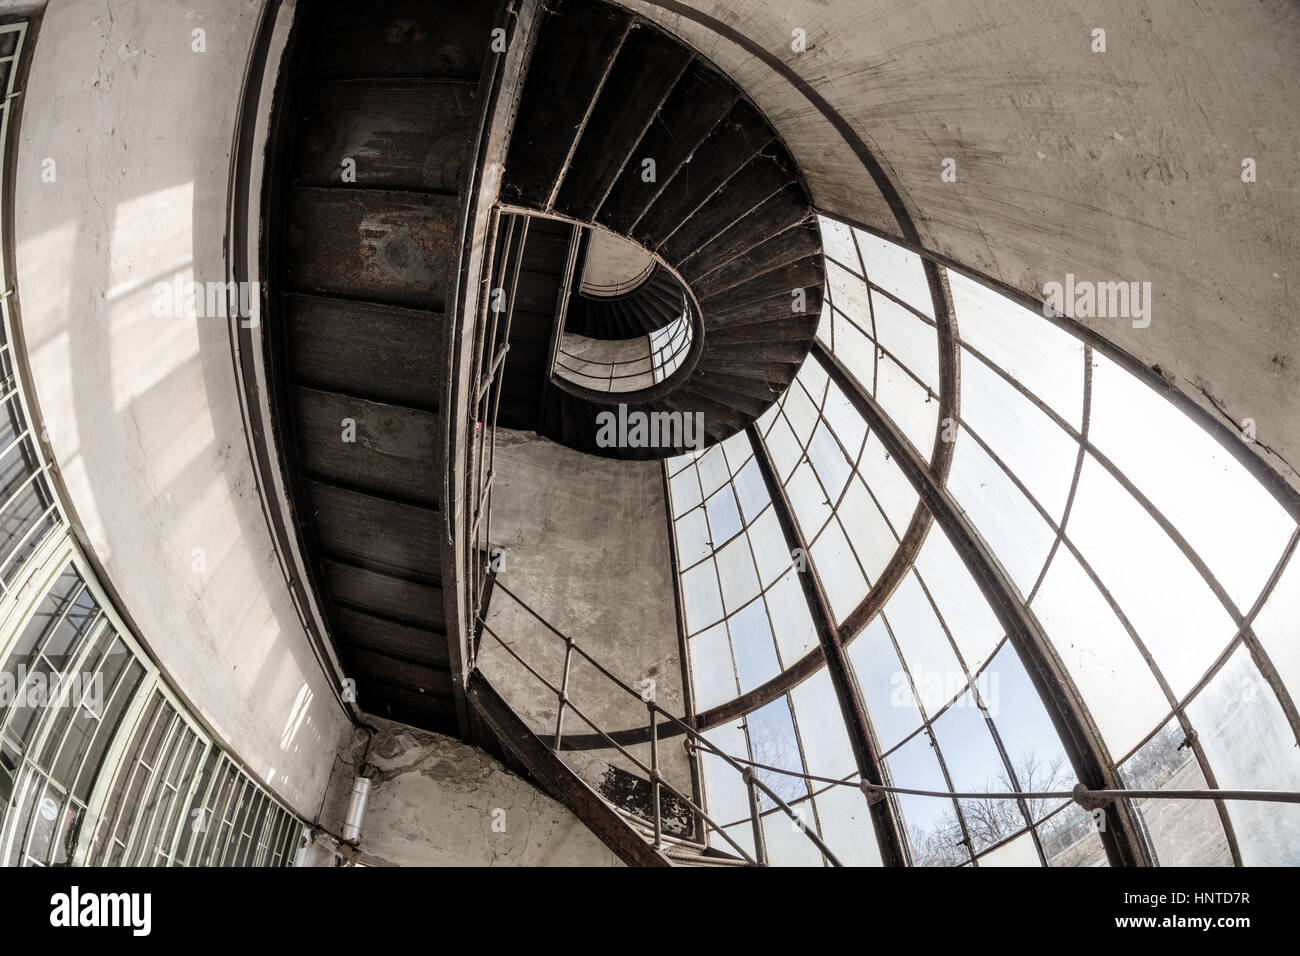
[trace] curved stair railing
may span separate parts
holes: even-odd
[[[594,339],[566,331],[560,336],[551,375],[582,388],[612,394],[637,392],[665,381],[679,368],[689,352],[694,340],[692,310],[687,298],[683,293],[680,316],[667,326],[633,339],[611,340]]]
[[[750,865],[768,866],[760,805],[760,793],[766,796],[816,848],[832,866],[842,865],[834,853],[797,813],[758,776],[757,770],[776,772],[811,780],[822,779],[733,757],[708,740],[702,733],[617,677],[567,635],[555,628],[501,582],[495,581],[492,590],[506,595],[564,644],[564,662],[560,686],[555,686],[488,625],[481,610],[477,620],[478,626],[517,663],[556,697],[558,704],[554,733],[548,745],[551,752],[558,757],[561,752],[566,712],[570,711],[611,747],[646,775],[651,787],[652,835],[647,837],[657,851],[665,848],[661,802],[662,792],[666,790],[691,809],[709,830],[714,831]],[[661,721],[675,734],[683,734],[691,748],[708,751],[741,776],[747,790],[753,830],[754,853],[748,852],[696,802],[666,780],[660,770],[659,754]],[[647,765],[600,727],[569,695],[569,679],[575,655],[582,658],[618,690],[645,703],[649,716],[648,735],[651,762]],[[856,787],[847,781],[825,781]]]
[[[646,282],[658,267],[658,262],[652,258],[636,276],[613,283],[601,284],[590,283],[584,279],[580,282],[579,290],[581,294],[594,298],[611,298],[621,296],[638,288]]]

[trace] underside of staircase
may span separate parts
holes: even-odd
[[[570,301],[566,330],[596,338],[629,338],[661,327],[663,300],[684,287],[698,306],[702,345],[698,358],[652,396],[616,395],[600,400],[556,388],[542,396],[535,419],[518,407],[528,401],[507,376],[505,388],[512,414],[500,423],[528,429],[585,452],[618,458],[665,457],[683,450],[599,446],[596,416],[625,403],[630,411],[702,414],[707,444],[724,439],[751,424],[789,385],[811,346],[821,314],[824,273],[821,242],[810,200],[791,157],[768,122],[730,80],[678,41],[620,8],[593,0],[555,0],[543,15],[513,132],[500,196],[514,206],[615,232],[655,255],[661,265],[641,287],[611,302]]]
[[[264,351],[272,460],[277,462],[302,568],[351,693],[361,711],[476,742],[566,804],[626,862],[642,865],[744,866],[746,862],[700,843],[699,827],[656,835],[644,813],[593,789],[519,719],[462,652],[468,637],[455,609],[454,535],[466,507],[446,480],[457,379],[457,277],[467,265],[466,211],[484,176],[481,151],[501,70],[493,30],[503,23],[527,20],[527,54],[505,155],[495,222],[526,222],[510,240],[503,229],[487,242],[480,281],[507,259],[516,266],[507,306],[508,347],[491,386],[500,390],[495,424],[530,431],[583,452],[618,458],[661,458],[685,449],[605,447],[596,442],[598,414],[616,409],[701,415],[708,444],[747,428],[787,388],[811,347],[822,306],[822,251],[807,191],[773,128],[727,77],[688,47],[622,8],[593,0],[392,0],[361,12],[344,0],[299,4],[278,84],[267,162],[261,266],[266,282]],[[601,395],[562,382],[554,372],[556,345],[565,334],[608,343],[645,339],[686,313],[695,330],[688,359],[649,390]],[[604,296],[581,289],[582,252],[595,229],[635,242],[654,263],[639,280]]]

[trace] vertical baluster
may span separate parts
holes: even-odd
[[[751,815],[755,853],[755,858],[759,865],[766,866],[768,862],[765,842],[762,830],[759,801],[752,768],[746,767],[742,775],[746,784]]]
[[[572,637],[565,637],[566,647],[560,692],[558,700],[558,709],[554,734],[553,751],[559,753],[561,746],[565,709],[568,697],[567,691],[569,680],[574,643]]]
[[[657,711],[654,701],[647,702],[649,711],[651,771],[650,775],[654,830],[654,847],[661,850],[663,845],[662,834],[661,787],[662,776],[659,767],[659,750],[657,730]]]

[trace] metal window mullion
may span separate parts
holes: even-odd
[[[179,856],[181,843],[187,826],[191,825],[187,820],[187,815],[196,795],[206,761],[213,744],[196,733],[190,754],[198,749],[198,758],[193,764],[193,771],[185,782],[184,788],[177,786],[176,807],[172,836],[164,856],[169,866],[175,864]]]
[[[917,706],[921,719],[920,725],[887,750],[883,750],[878,759],[882,766],[882,770],[887,770],[887,761],[890,756],[919,735],[925,735],[935,755],[945,779],[945,784],[951,793],[954,789],[940,750],[932,725],[965,690],[939,708],[932,715],[917,690],[917,685],[905,658],[895,629],[889,620],[886,612],[882,609],[878,615],[882,623]],[[969,829],[960,802],[954,799],[953,804],[964,842],[968,849],[967,856],[973,860],[974,854]],[[902,824],[906,824],[900,805],[895,802],[896,811]],[[902,825],[902,832],[907,833],[906,827]],[[896,799],[891,795],[891,802]]]
[[[131,672],[131,665],[136,659],[133,651],[124,644],[128,653],[132,655],[132,659],[123,667],[112,687],[106,693],[104,699],[105,708],[113,700],[117,692],[126,684]],[[77,781],[84,770],[92,748],[88,747],[73,773],[71,786],[75,787]],[[96,727],[95,734],[99,733],[103,726],[103,714],[95,714]],[[117,633],[105,615],[100,615],[105,623],[105,628],[112,632],[116,641]],[[103,670],[102,661],[95,674],[101,674]],[[111,641],[106,652],[111,652],[113,642]],[[122,723],[119,723],[118,733],[121,732]],[[99,772],[103,772],[103,764]]]
[[[216,865],[215,857],[216,849],[219,844],[227,808],[236,788],[237,780],[234,766],[227,754],[222,753],[213,769],[213,777],[204,801],[205,816],[203,834],[196,847],[192,848],[187,860],[187,866],[203,867]]]
[[[33,537],[41,528],[52,514],[61,513],[56,500],[42,511],[10,553],[0,565],[0,584],[4,584],[3,580],[9,568],[26,545],[30,543]],[[9,591],[9,585],[5,584],[5,590]],[[33,474],[37,475],[42,473],[44,469]],[[23,557],[24,562],[31,555]],[[52,500],[56,497],[51,495]]]
[[[171,800],[165,815],[161,816],[151,851],[154,866],[160,861],[165,865],[171,865],[183,827],[183,817],[187,804],[187,799],[201,763],[193,763],[195,754],[205,747],[205,741],[190,729],[188,745],[183,747],[183,754],[174,765],[178,768],[178,777],[175,785],[164,779],[163,788],[172,792]],[[194,766],[195,772],[187,776],[186,771]],[[161,802],[157,814],[162,814]]]
[[[1255,636],[1247,616],[1243,614],[1197,552],[1191,546],[1177,529],[1133,483],[1115,467],[1103,453],[1089,444],[1089,450],[1097,461],[1103,465],[1159,526],[1194,568],[1227,612],[1237,627],[1240,638],[1249,648],[1256,667],[1275,694],[1292,730],[1297,746],[1300,746],[1300,711],[1266,650]]]
[[[223,853],[222,865],[234,866],[239,857],[243,834],[243,825],[251,809],[252,801],[256,795],[256,788],[251,779],[241,771],[239,781],[240,785],[237,799],[231,804],[229,821],[230,837]]]
[[[52,781],[53,764],[57,762],[58,749],[49,769],[40,765],[39,756],[54,728],[54,717],[60,709],[61,702],[72,694],[71,686],[60,687],[58,698],[42,706],[30,742],[23,750],[15,792],[21,794],[26,782],[33,775],[38,774],[46,781],[41,793]],[[65,622],[71,609],[85,592],[85,586],[82,582],[68,598],[56,617],[46,624],[41,645],[33,650],[34,654],[47,662],[52,672],[61,677],[67,671],[63,668],[56,668],[42,652],[55,628]],[[33,820],[29,818],[20,837],[17,832],[17,819],[9,821],[9,838],[0,849],[0,861],[7,858],[16,838],[24,856],[28,853]],[[93,647],[94,642],[83,635],[78,644],[74,644],[74,652],[68,664],[82,663]],[[91,624],[87,634],[93,632],[97,635],[104,628],[102,615]],[[66,744],[66,727],[59,748]],[[42,601],[48,594],[48,590],[36,600]]]
[[[87,804],[87,813],[81,829],[74,865],[102,865],[107,858],[107,848],[111,846],[116,819],[121,811],[120,807],[115,811],[112,820],[105,817],[110,800],[117,791],[115,785],[120,781],[129,786],[130,775],[134,772],[134,755],[128,752],[135,734],[149,713],[157,682],[157,675],[146,669],[140,684],[123,714],[116,731],[105,753]],[[105,851],[102,859],[91,859],[98,856],[101,846]],[[141,741],[147,740],[147,727]],[[148,721],[150,728],[156,716]]]
[[[862,779],[872,784],[883,783],[875,735],[846,660],[835,617],[812,562],[808,564],[813,573],[799,572],[798,577],[839,703],[842,719],[849,737],[858,771]],[[807,556],[808,548],[774,464],[755,427],[752,423],[748,428],[754,455],[787,544],[793,541]],[[883,863],[887,866],[905,865],[906,860],[901,825],[892,802],[887,800],[868,801]]]
[[[684,720],[692,726],[696,725],[696,713],[693,662],[689,652],[688,628],[685,611],[676,529],[675,506],[673,498],[668,464],[666,460],[661,469],[668,526],[668,545],[671,567],[676,570],[672,577],[673,606],[680,650],[679,659],[683,690]],[[693,795],[699,805],[705,806],[705,795],[702,774],[701,757],[696,749],[692,748],[687,751]],[[698,815],[692,815],[693,834],[702,840],[707,838],[703,821]]]
[[[149,828],[156,817],[166,776],[175,756],[179,734],[184,727],[180,714],[172,709],[172,718],[166,730],[158,752],[151,766],[142,760],[140,765],[148,767],[149,773],[128,834],[123,860],[125,865],[133,865],[131,861],[137,854],[137,848],[143,838],[147,838]],[[154,806],[146,811],[146,807],[152,801]],[[164,709],[169,706],[164,702]],[[144,821],[147,813],[148,822]]]
[[[0,515],[7,514],[10,508],[33,482],[44,474],[48,467],[43,463],[31,471],[18,488],[11,492],[0,506]]]
[[[1026,665],[1027,672],[1048,709],[1080,781],[1090,789],[1121,789],[1100,734],[1070,677],[1032,613],[1021,600],[1005,570],[936,475],[871,396],[856,387],[844,367],[818,342],[812,347],[829,372],[868,421],[956,549]],[[1107,809],[1108,826],[1102,837],[1113,865],[1121,865],[1146,861],[1130,808],[1113,802]]]

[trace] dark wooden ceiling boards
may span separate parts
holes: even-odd
[[[268,306],[265,341],[274,437],[312,589],[362,710],[440,732],[460,731],[451,689],[440,545],[445,534],[443,402],[450,381],[446,315],[460,248],[457,231],[478,128],[479,94],[498,6],[489,0],[395,0],[359,7],[348,0],[318,0],[299,5],[277,95],[264,242]],[[644,335],[678,310],[684,280],[701,307],[703,335],[685,373],[636,409],[703,413],[708,440],[720,440],[747,426],[788,386],[811,345],[821,308],[822,255],[807,194],[777,134],[728,79],[670,36],[616,6],[591,0],[554,0],[539,19],[500,189],[503,201],[558,217],[531,221],[515,293],[499,420],[587,451],[624,457],[663,457],[665,449],[601,450],[595,444],[595,414],[608,404],[573,395],[551,382],[549,362],[558,317],[569,305],[569,330],[600,339]],[[607,227],[657,253],[664,263],[636,293],[605,303],[579,303],[566,276],[577,223]],[[791,289],[805,289],[805,314],[791,313]],[[655,159],[656,175],[643,177],[645,158]]]
[[[317,594],[341,660],[364,711],[434,730],[456,733],[440,563],[442,462],[441,407],[448,372],[444,346],[449,279],[456,266],[455,236],[477,104],[476,92],[493,25],[495,4],[396,0],[366,8],[341,0],[302,4],[298,11],[279,103],[267,241],[271,307],[267,337],[276,430],[297,524]]]

